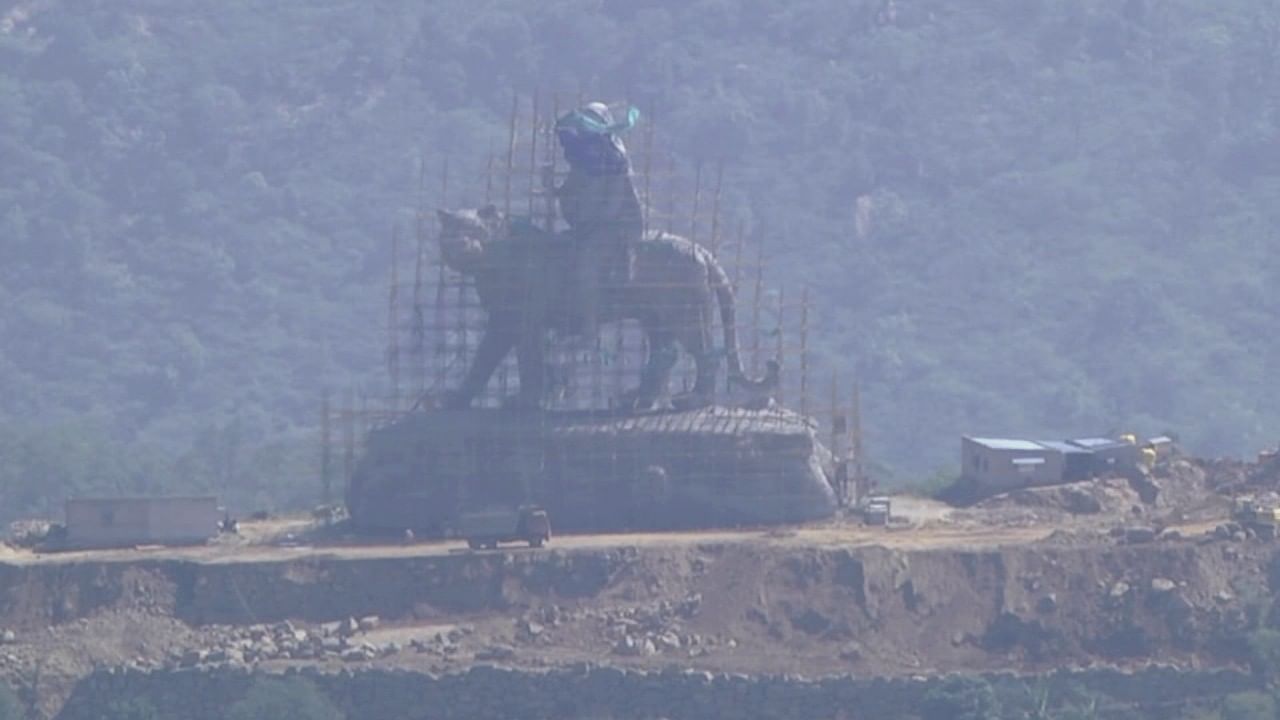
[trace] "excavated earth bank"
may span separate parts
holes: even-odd
[[[253,673],[307,672],[352,708],[371,698],[404,698],[404,707],[368,717],[502,717],[501,708],[470,704],[471,712],[439,709],[494,697],[519,698],[541,710],[529,716],[586,717],[590,712],[557,705],[556,696],[596,699],[581,707],[622,717],[713,717],[687,708],[726,707],[734,717],[821,717],[857,697],[896,716],[908,711],[923,679],[951,672],[1046,674],[1099,684],[1111,698],[1212,697],[1252,686],[1243,636],[1280,583],[1280,557],[1270,543],[1205,537],[1128,544],[1100,535],[1083,540],[1040,532],[984,535],[917,530],[866,536],[814,531],[567,542],[569,549],[467,553],[436,544],[385,548],[259,548],[235,552],[174,552],[144,559],[137,553],[86,553],[57,558],[17,557],[0,565],[0,624],[7,630],[0,668],[44,717],[89,718],[95,703],[124,688],[156,699],[243,685]],[[793,707],[812,708],[815,714],[778,714]],[[684,694],[704,699],[671,704]]]

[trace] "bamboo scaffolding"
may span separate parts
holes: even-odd
[[[735,314],[741,356],[751,375],[758,377],[766,359],[800,359],[783,377],[785,388],[803,412],[811,411],[813,356],[809,345],[812,308],[808,289],[798,295],[799,303],[791,307],[782,293],[772,293],[766,283],[765,259],[760,245],[748,241],[745,222],[737,221],[732,232],[725,232],[724,166],[696,163],[683,202],[675,157],[660,148],[650,113],[638,137],[640,174],[637,180],[646,227],[684,228],[720,259],[732,284],[739,311]],[[388,292],[388,322],[394,331],[407,333],[403,342],[388,338],[389,397],[380,394],[379,422],[415,407],[433,407],[445,391],[458,387],[474,355],[487,313],[468,278],[445,265],[432,239],[435,223],[424,197],[419,203],[411,284]],[[547,232],[557,231],[555,191],[565,175],[553,127],[562,109],[559,93],[540,93],[535,97],[513,98],[502,151],[487,158],[472,180],[461,174],[454,189],[448,157],[441,161],[438,206],[447,207],[450,193],[463,193],[468,186],[505,208],[515,208]],[[548,371],[564,393],[549,399],[552,408],[604,411],[616,407],[619,399],[636,385],[649,352],[647,339],[635,321],[604,323],[600,337],[586,340],[546,335]],[[491,381],[474,403],[481,407],[497,407],[518,385],[514,352],[498,364]],[[671,379],[671,391],[692,387],[693,365],[683,353]],[[395,303],[412,296],[412,318],[405,317]],[[408,274],[392,269],[391,284],[408,283]],[[396,375],[411,367],[415,375],[407,387]],[[403,263],[396,235],[393,253]],[[404,402],[405,387],[418,401]],[[525,297],[521,302],[538,303],[546,298]],[[424,186],[425,171],[419,168],[419,187]],[[656,284],[652,289],[661,293],[668,288]],[[393,358],[405,352],[405,362]],[[683,290],[679,282],[668,289]],[[735,402],[732,391],[724,400]]]
[[[800,367],[799,390],[799,412],[803,415],[808,415],[808,374],[809,370],[808,361],[808,336],[809,294],[807,286],[802,289],[802,296],[800,310],[799,341],[799,363]]]

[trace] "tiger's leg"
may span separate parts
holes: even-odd
[[[672,333],[665,331],[649,331],[648,336],[648,356],[641,374],[641,382],[634,394],[633,408],[644,410],[653,408],[661,396],[667,392],[670,374],[678,359],[678,348],[675,337]]]
[[[469,407],[474,400],[484,389],[497,367],[515,344],[513,336],[509,333],[490,329],[484,334],[472,360],[466,376],[459,388],[446,394],[444,404],[447,409],[461,409]]]
[[[531,329],[527,329],[521,332],[516,346],[518,374],[520,390],[515,400],[517,406],[525,408],[541,408],[545,401],[546,366],[542,333]]]
[[[691,305],[698,308],[697,312],[691,312],[686,318],[680,333],[680,341],[685,350],[695,359],[695,383],[691,391],[677,398],[674,404],[679,408],[684,409],[709,405],[713,400],[716,376],[719,364],[712,337],[711,298],[709,293],[691,292],[690,299],[698,301]]]

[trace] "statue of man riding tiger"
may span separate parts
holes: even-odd
[[[673,400],[678,408],[710,404],[720,357],[727,357],[730,381],[755,396],[771,394],[778,384],[778,363],[769,362],[765,378],[747,378],[740,360],[732,285],[718,261],[704,246],[669,233],[645,231],[641,206],[632,181],[630,162],[618,133],[633,126],[639,114],[632,108],[620,123],[602,103],[591,103],[556,120],[556,132],[570,171],[556,193],[560,212],[569,228],[561,232],[546,231],[520,219],[508,217],[493,207],[440,212],[442,257],[447,265],[471,278],[488,319],[481,341],[461,386],[447,396],[446,407],[466,408],[483,389],[505,356],[515,349],[520,391],[515,404],[539,408],[545,401],[547,367],[544,355],[547,332],[594,336],[603,321],[638,320],[646,337],[648,354],[638,387],[621,400],[623,407],[640,410],[657,408],[667,390],[669,377],[682,347],[696,361],[695,382],[690,392]],[[723,333],[724,351],[714,348],[713,325],[717,304]]]

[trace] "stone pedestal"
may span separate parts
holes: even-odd
[[[667,529],[793,523],[832,516],[838,507],[827,478],[829,456],[807,418],[787,410],[750,410],[713,407],[698,410],[634,415],[564,412],[521,412],[501,410],[432,411],[416,414],[371,432],[347,495],[354,525],[368,531],[447,532],[459,510],[534,502],[548,509],[555,529],[574,530]]]

